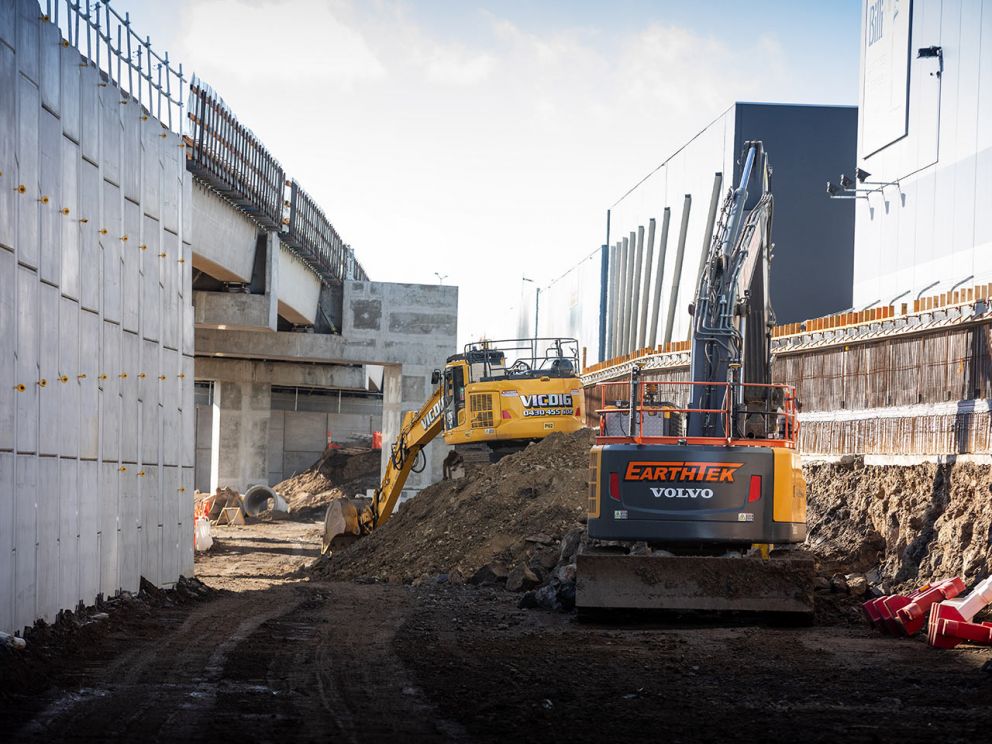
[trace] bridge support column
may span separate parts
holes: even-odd
[[[244,493],[249,487],[258,483],[268,484],[268,455],[269,423],[271,407],[271,385],[251,382],[225,382],[215,382],[211,439],[211,489],[229,487]]]

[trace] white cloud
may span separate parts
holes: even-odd
[[[287,84],[293,87],[318,84],[349,90],[359,83],[383,79],[385,69],[360,32],[346,23],[331,4],[316,0],[264,2],[260,3],[246,0],[198,0],[187,5],[182,43],[184,57],[198,59],[200,73],[207,79],[240,80],[258,85]]]
[[[438,45],[434,47],[426,66],[426,72],[430,79],[443,84],[462,85],[473,85],[483,82],[491,73],[495,65],[495,61],[493,57],[487,54],[471,54],[459,49]]]

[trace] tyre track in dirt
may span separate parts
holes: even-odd
[[[257,524],[237,532],[246,560],[223,550],[201,562],[213,586],[228,588],[212,600],[159,613],[136,637],[123,639],[110,631],[98,642],[102,646],[72,669],[69,663],[52,691],[43,700],[25,701],[27,720],[0,738],[5,741],[273,741],[346,741],[355,743],[394,740],[458,742],[468,739],[458,727],[441,719],[393,650],[393,636],[411,608],[409,590],[396,586],[383,587],[301,581],[294,571],[312,555],[313,525]],[[258,581],[245,566],[265,573],[267,588],[257,589]]]

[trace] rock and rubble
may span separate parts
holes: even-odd
[[[970,584],[988,575],[992,566],[992,467],[971,463],[949,464],[925,463],[909,466],[866,466],[861,457],[844,464],[812,464],[804,467],[808,486],[809,531],[807,544],[828,576],[838,573],[849,591],[853,586],[849,573],[864,574],[864,591],[884,591],[957,575]],[[862,591],[861,581],[854,581],[853,588]]]

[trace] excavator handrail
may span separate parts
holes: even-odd
[[[623,380],[596,383],[600,393],[600,407],[595,412],[600,419],[600,435],[596,437],[599,444],[611,444],[628,442],[640,444],[713,444],[796,448],[798,440],[799,426],[795,387],[784,383],[743,383],[658,380],[640,380],[636,387],[636,402],[632,409],[629,399],[630,382]],[[719,414],[724,423],[722,436],[643,435],[645,415],[659,413],[682,415],[703,414]],[[739,412],[734,411],[735,390],[741,388],[782,389],[782,406],[778,410]],[[774,417],[781,420],[781,436],[735,437],[731,429],[735,415]],[[723,389],[722,405],[717,408],[695,408],[691,406],[693,386],[705,386]],[[687,398],[690,402],[683,406],[672,403],[645,402],[646,396],[654,397],[653,389],[683,387],[688,388]],[[606,415],[618,413],[636,418],[637,426],[626,436],[606,435]],[[607,400],[619,402],[626,400],[628,405],[608,405]],[[621,395],[608,395],[619,391]]]

